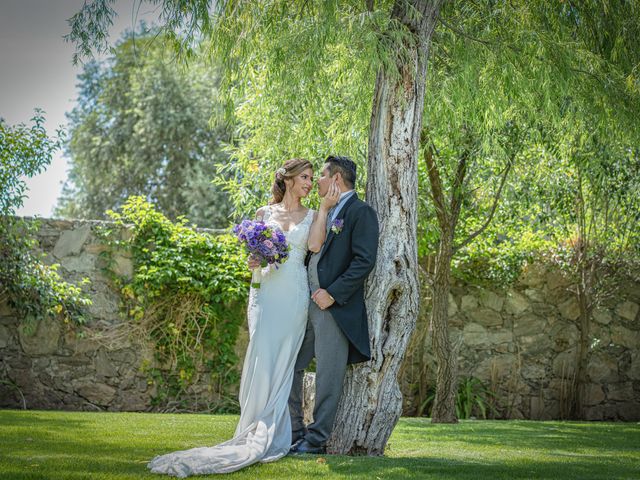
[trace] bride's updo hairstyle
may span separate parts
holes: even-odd
[[[313,169],[313,166],[310,161],[302,158],[295,158],[287,161],[275,172],[275,180],[271,189],[272,195],[272,200],[268,203],[273,204],[280,203],[284,197],[286,190],[286,186],[285,179],[294,178],[306,169]]]

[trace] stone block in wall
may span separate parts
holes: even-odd
[[[621,325],[617,324],[611,326],[611,341],[613,344],[622,346],[633,349],[640,349],[640,332],[628,329]]]
[[[96,256],[90,253],[83,252],[79,255],[62,258],[59,262],[61,267],[70,272],[87,275],[94,271],[95,269]]]
[[[631,363],[627,372],[626,373],[627,377],[632,380],[640,380],[640,349],[631,354]]]
[[[133,349],[129,348],[120,348],[110,352],[110,356],[114,361],[119,363],[128,365],[133,366],[137,358],[136,353]]]
[[[545,296],[543,291],[539,289],[528,288],[530,289],[524,289],[524,293],[530,300],[534,302],[538,302],[542,303],[545,302]]]
[[[93,364],[95,371],[98,376],[105,377],[113,377],[118,374],[117,370],[108,355],[103,348],[100,348],[93,359]]]
[[[45,317],[22,324],[18,328],[19,340],[24,352],[29,355],[44,355],[51,354],[57,351],[61,332],[60,322],[56,319],[50,319]],[[31,322],[35,322],[35,328],[33,332],[29,331],[29,327],[24,326]]]
[[[599,421],[604,420],[605,416],[605,407],[602,405],[598,405],[596,406],[587,407],[584,409],[585,413],[585,419],[589,421]]]
[[[593,319],[600,324],[607,325],[611,322],[613,317],[609,311],[601,308],[595,308],[592,314]]]
[[[544,266],[537,263],[533,263],[525,266],[522,272],[518,281],[521,285],[525,285],[531,287],[535,287],[543,285],[545,280],[546,269]]]
[[[574,323],[563,321],[555,321],[551,327],[549,335],[552,340],[553,349],[557,352],[564,351],[577,343],[579,336],[578,328]]]
[[[547,375],[546,368],[544,364],[531,362],[523,362],[521,369],[521,375],[524,379],[538,382],[544,379]]]
[[[130,257],[118,254],[114,258],[115,263],[113,267],[114,273],[119,276],[129,279],[133,279],[133,263]]]
[[[92,304],[86,308],[91,316],[96,319],[117,318],[119,310],[119,301],[115,295],[95,290],[91,296]]]
[[[634,391],[632,382],[624,382],[620,383],[611,383],[607,385],[607,399],[611,401],[619,401],[626,402],[634,400]]]
[[[589,326],[589,336],[591,339],[592,350],[593,349],[604,347],[609,345],[612,343],[610,329],[606,326],[599,324],[595,322],[591,322]]]
[[[97,343],[93,340],[80,336],[77,330],[70,329],[64,333],[63,341],[63,346],[74,354],[79,354],[83,353],[92,352],[98,349]]]
[[[503,320],[500,314],[494,310],[484,307],[486,308],[480,308],[467,312],[467,316],[474,322],[484,326],[500,326],[503,324]]]
[[[633,302],[629,301],[624,301],[617,305],[616,310],[615,309],[616,314],[625,319],[631,321],[635,320],[638,315],[640,309],[639,305]]]
[[[575,370],[576,356],[576,350],[573,348],[560,353],[553,359],[552,367],[553,375],[562,379],[570,378],[574,374]]]
[[[564,274],[561,270],[556,269],[552,269],[548,271],[545,277],[545,281],[548,289],[553,290],[560,288],[565,288],[571,284],[571,280],[568,275]]]
[[[101,243],[86,243],[83,247],[83,251],[91,254],[98,255],[104,252],[108,252],[111,250],[111,246]]]
[[[617,360],[613,357],[604,352],[598,352],[590,356],[587,368],[587,373],[592,383],[603,383],[618,382],[618,375]]]
[[[6,327],[2,325],[0,325],[0,349],[7,347],[11,342],[11,335],[10,330]]]
[[[578,319],[580,315],[580,308],[577,299],[574,297],[572,297],[567,300],[559,305],[558,304],[558,309],[563,317],[572,321],[574,321]]]
[[[70,272],[85,274],[90,274],[95,268],[96,255],[83,252],[79,255],[75,256],[70,256],[62,258],[59,263],[65,269]]]
[[[515,315],[519,315],[523,313],[530,308],[530,304],[528,299],[523,295],[512,289],[507,292],[507,296],[504,304],[505,312]]]
[[[54,248],[53,252],[54,256],[60,259],[69,255],[76,255],[81,252],[82,247],[87,240],[91,232],[91,225],[83,225],[75,229],[63,231]]]
[[[148,408],[148,400],[147,395],[135,391],[130,392],[123,392],[120,397],[116,401],[118,406],[118,410],[126,409],[128,411],[146,411]]]
[[[547,324],[545,319],[533,313],[528,313],[514,319],[513,330],[516,337],[536,335],[544,331]]]
[[[504,298],[498,295],[494,292],[483,288],[480,292],[479,297],[480,304],[484,307],[488,308],[497,312],[499,312],[502,310],[504,303]]]
[[[638,421],[640,418],[640,401],[636,400],[634,401],[617,403],[616,408],[616,415],[617,419],[624,421]]]
[[[508,354],[494,355],[485,359],[476,366],[473,372],[473,376],[485,382],[491,380],[493,371],[493,376],[505,381],[512,375],[517,375],[518,363],[516,355],[506,353]]]
[[[590,406],[597,405],[601,403],[605,400],[605,393],[601,385],[592,383],[585,386],[585,396],[584,403],[586,406]]]
[[[504,344],[509,344],[513,343],[514,339],[513,332],[507,329],[502,328],[497,330],[489,330],[488,335],[489,344],[494,347]]]
[[[96,382],[94,378],[89,377],[83,381],[78,380],[74,384],[74,390],[81,396],[93,404],[105,407],[109,405],[113,400],[116,393],[116,389],[105,384]]]
[[[551,338],[546,333],[540,333],[533,335],[519,336],[517,340],[519,345],[520,351],[526,352],[527,355],[538,355],[549,350],[551,348],[552,342]]]
[[[472,295],[463,295],[461,298],[461,309],[464,313],[465,312],[475,309],[478,307],[478,302],[477,298]]]
[[[470,323],[465,325],[463,329],[463,342],[465,345],[472,346],[485,345],[489,342],[487,329],[481,325],[474,323]]]

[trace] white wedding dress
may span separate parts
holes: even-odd
[[[233,438],[216,446],[192,448],[155,457],[147,466],[154,473],[166,474],[183,478],[191,475],[233,472],[256,462],[272,462],[288,454],[291,442],[291,425],[288,407],[288,400],[293,378],[295,361],[305,333],[309,300],[309,292],[307,274],[304,263],[310,226],[313,218],[313,213],[310,209],[305,218],[288,232],[284,232],[290,247],[290,258],[277,269],[272,266],[262,269],[261,289],[251,289],[247,314],[250,339],[243,366],[239,396],[241,415]],[[264,221],[269,224],[278,225],[270,220],[270,207],[266,207]]]

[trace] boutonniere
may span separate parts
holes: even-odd
[[[334,234],[338,234],[342,231],[344,224],[344,219],[334,219],[331,225],[331,230]]]

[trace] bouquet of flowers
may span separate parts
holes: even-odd
[[[262,268],[268,265],[273,265],[277,268],[279,264],[283,264],[289,258],[289,247],[284,234],[280,229],[266,225],[261,221],[244,220],[232,229],[237,238],[244,246],[248,253],[259,260]],[[260,275],[261,269],[260,267],[253,270],[251,286],[254,288],[260,288]]]

